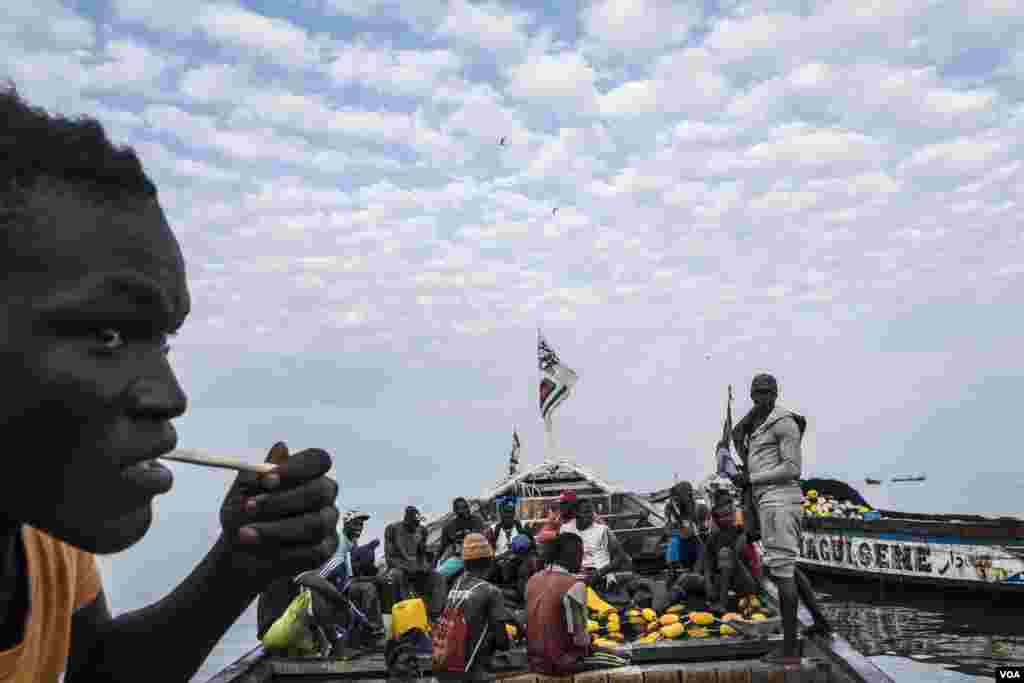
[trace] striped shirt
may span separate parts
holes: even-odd
[[[343,531],[339,536],[340,538],[338,548],[334,556],[323,565],[319,573],[321,577],[328,578],[340,568],[338,567],[343,567],[344,573],[344,578],[350,578],[353,574],[351,563],[351,551],[355,545]]]

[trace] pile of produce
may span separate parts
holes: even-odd
[[[643,645],[652,644],[664,639],[677,640],[691,638],[730,637],[739,635],[742,630],[742,624],[767,620],[771,615],[757,596],[740,597],[739,602],[739,611],[727,613],[719,617],[709,611],[687,611],[686,604],[676,604],[669,607],[660,615],[651,608],[632,608],[625,610],[625,622],[619,611],[603,600],[593,590],[589,589],[587,602],[589,613],[587,629],[595,646],[611,649],[621,647],[628,643]]]
[[[837,517],[857,519],[864,519],[865,514],[871,512],[871,508],[865,505],[858,505],[851,501],[842,501],[830,496],[820,496],[817,491],[812,489],[806,492],[803,498],[803,510],[805,516],[820,517]]]

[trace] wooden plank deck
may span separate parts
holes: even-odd
[[[785,670],[762,663],[758,660],[635,665],[613,669],[586,672],[568,676],[551,676],[526,672],[513,672],[497,673],[494,679],[503,683],[835,683],[828,664],[821,659],[809,658],[803,660],[799,669]],[[387,673],[382,671],[377,677],[354,679],[345,673],[307,673],[300,679],[304,683],[334,683],[347,680],[363,680],[369,683],[387,683]],[[416,680],[420,683],[446,683],[449,678],[440,679],[428,675]],[[274,681],[285,680],[285,676],[275,677]]]
[[[654,644],[623,648],[631,654],[636,670],[644,670],[654,665],[668,665],[683,669],[695,663],[714,661],[716,666],[728,665],[740,659],[759,657],[781,644],[781,636],[775,635],[753,640],[739,639],[725,641],[703,640],[663,641]],[[354,659],[297,659],[269,658],[274,680],[295,677],[327,677],[331,680],[373,680],[387,677],[387,668],[383,652],[376,652]],[[522,647],[505,653],[497,653],[493,660],[493,669],[504,676],[513,676],[525,673],[528,669],[526,653]],[[424,670],[430,670],[430,656],[422,655],[420,664]]]
[[[507,683],[766,683],[892,683],[892,679],[883,674],[841,640],[832,646],[841,651],[845,660],[838,669],[835,654],[827,652],[810,641],[804,641],[804,661],[800,670],[787,672],[761,663],[756,656],[776,646],[781,638],[777,635],[754,641],[731,640],[729,650],[721,650],[722,643],[702,641],[674,641],[635,647],[633,666],[578,674],[572,677],[545,677],[525,671],[525,653],[519,648],[495,660],[495,679]],[[295,681],[299,683],[335,683],[352,680],[387,683],[387,672],[382,651],[354,659],[288,659],[263,657],[258,647],[208,683],[277,683],[281,681]],[[423,655],[420,660],[424,674],[419,683],[445,683],[428,674],[430,667],[429,656]],[[713,660],[698,661],[709,655]]]

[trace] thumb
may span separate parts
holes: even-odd
[[[287,445],[283,442],[276,442],[271,448],[266,459],[266,462],[276,465],[282,465],[289,459],[289,451]]]
[[[277,479],[277,475],[272,473],[268,474],[258,474],[254,472],[244,472],[239,472],[235,485],[243,490],[257,489],[262,488],[261,484],[265,484],[268,480],[268,478]],[[274,465],[282,465],[288,460],[289,456],[288,448],[284,442],[277,442],[271,447],[265,460],[266,463]]]

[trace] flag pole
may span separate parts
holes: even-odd
[[[557,446],[554,432],[552,416],[548,416],[544,421],[545,426],[546,446],[547,454],[546,461],[553,462],[557,460]]]

